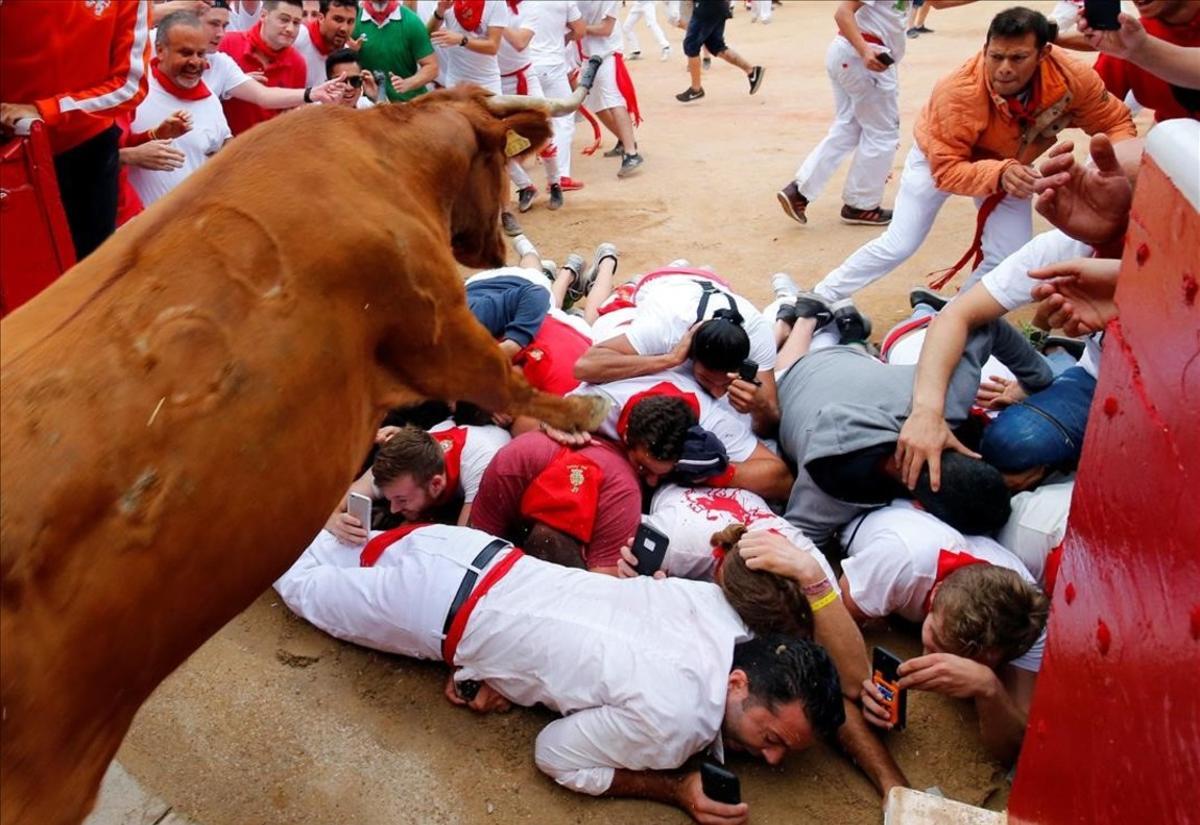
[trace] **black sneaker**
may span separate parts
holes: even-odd
[[[794,180],[777,193],[777,198],[781,206],[787,215],[802,224],[807,224],[806,209],[809,202],[802,195]]]
[[[636,153],[634,154],[628,154],[624,155],[621,166],[617,174],[622,178],[627,176],[633,173],[643,164],[644,160],[640,154]]]
[[[749,94],[754,95],[761,85],[766,69],[762,66],[754,66],[748,76],[749,84]]]
[[[502,228],[505,234],[510,237],[515,237],[523,233],[520,225],[512,213],[504,211],[501,215]]]
[[[879,207],[868,209],[858,209],[844,204],[840,216],[843,223],[855,225],[886,226],[892,221],[893,211]]]
[[[683,92],[675,96],[678,101],[686,103],[703,98],[705,95],[703,88],[697,90],[690,87]]]
[[[1047,335],[1043,341],[1041,347],[1043,354],[1054,348],[1061,348],[1073,357],[1078,362],[1083,356],[1086,349],[1086,339],[1080,338],[1072,338],[1064,336],[1054,335]]]
[[[935,31],[923,25],[920,26],[916,27],[916,31],[922,34],[930,34]]]
[[[862,314],[850,299],[844,299],[835,303],[831,307],[833,321],[839,331],[839,344],[867,343],[872,327],[869,319]]]
[[[920,304],[924,304],[931,307],[936,311],[940,312],[948,303],[949,299],[930,289],[922,287],[916,287],[911,290],[909,294],[910,307],[914,309]]]
[[[562,207],[564,202],[563,190],[560,183],[553,183],[549,185],[549,197],[548,208],[551,210],[556,210]]]
[[[911,27],[906,30],[906,37],[909,39],[916,39],[921,34],[920,30],[916,27]]]
[[[623,142],[618,140],[613,148],[603,153],[603,157],[623,157],[625,153]]]
[[[783,321],[792,327],[799,318],[815,319],[816,323],[815,329],[820,329],[829,324],[833,319],[833,314],[829,305],[817,294],[810,292],[799,292],[795,297],[794,303],[783,303],[777,311],[776,320]]]
[[[517,193],[518,199],[518,208],[519,212],[524,213],[528,211],[531,207],[537,192],[536,188],[532,186],[520,188]]]
[[[636,60],[641,59],[642,53],[639,49],[630,53],[629,60]]]

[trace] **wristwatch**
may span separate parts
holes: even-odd
[[[465,35],[463,35],[461,40],[459,44],[460,47],[466,47],[468,43],[469,38]]]

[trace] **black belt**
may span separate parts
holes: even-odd
[[[477,581],[480,572],[501,550],[511,546],[508,542],[502,539],[494,539],[480,551],[471,563],[471,568],[465,574],[455,595],[447,614],[443,629],[443,635],[447,635],[455,617],[469,597]]]

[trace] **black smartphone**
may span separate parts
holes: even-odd
[[[668,537],[656,529],[642,522],[635,536],[632,551],[637,561],[637,574],[642,575],[651,575],[661,568],[669,542]]]
[[[757,384],[757,375],[759,371],[759,367],[758,363],[750,359],[745,359],[739,368],[738,372],[739,378],[745,381]]]
[[[705,761],[701,766],[702,789],[705,796],[714,801],[726,804],[735,805],[741,803],[740,792],[740,783],[736,775],[730,771],[718,765]]]
[[[878,61],[886,66],[894,66],[895,60],[889,52],[881,52],[876,54],[876,58]]]
[[[906,705],[907,691],[899,688],[899,679],[898,669],[903,660],[886,649],[876,646],[873,653],[872,681],[878,688],[890,713],[890,720],[893,725],[893,730],[903,730],[906,723]]]
[[[1084,15],[1090,28],[1096,30],[1111,31],[1120,30],[1119,14],[1120,10],[1120,0],[1084,0]]]
[[[481,682],[474,680],[462,680],[455,682],[455,691],[458,696],[465,701],[470,702],[476,697],[481,687]]]

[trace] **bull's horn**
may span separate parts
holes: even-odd
[[[555,117],[573,113],[579,108],[593,85],[597,69],[603,60],[600,56],[592,56],[583,68],[578,86],[569,98],[550,98],[544,99],[526,95],[493,95],[485,99],[485,104],[492,114],[501,117],[520,111],[539,110],[544,111],[548,116]]]

